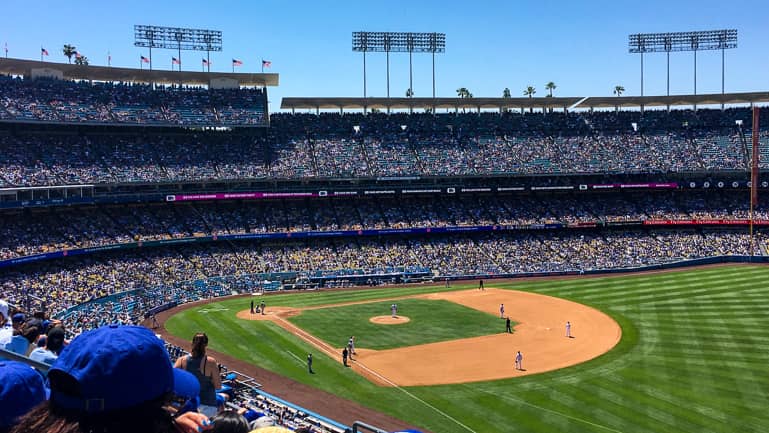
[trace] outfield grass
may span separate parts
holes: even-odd
[[[317,353],[318,375],[306,375],[304,364],[293,357],[311,351],[311,347],[271,323],[235,320],[232,313],[248,307],[246,300],[232,300],[206,307],[188,310],[172,318],[167,325],[172,332],[187,339],[198,328],[209,333],[212,348],[252,362],[305,383],[344,396],[437,433],[466,432],[769,432],[769,336],[763,326],[769,306],[769,267],[737,266],[692,270],[674,273],[500,284],[489,281],[488,287],[512,288],[561,297],[590,305],[610,314],[623,328],[623,339],[611,352],[587,363],[553,372],[492,382],[399,389],[377,387],[327,357]],[[267,298],[268,305],[314,305],[445,290],[439,287],[302,294]]]
[[[344,347],[351,335],[355,335],[355,347],[379,350],[501,333],[505,326],[504,321],[493,315],[443,300],[404,299],[397,301],[398,315],[407,316],[411,321],[397,325],[385,325],[370,323],[369,318],[376,316],[389,315],[392,302],[384,301],[311,310],[304,311],[299,315],[288,320],[335,347]]]

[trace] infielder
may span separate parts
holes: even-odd
[[[522,365],[522,361],[523,357],[520,351],[518,351],[515,357],[515,366],[516,370],[523,370]]]
[[[566,337],[571,338],[571,325],[569,321],[567,321],[566,324]]]
[[[352,355],[357,354],[354,348],[354,336],[351,336],[348,341],[348,349],[350,357],[351,359],[352,357]]]
[[[505,310],[504,308],[504,304],[501,304],[500,307],[500,318],[503,319],[504,319],[504,314]]]

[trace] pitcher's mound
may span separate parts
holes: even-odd
[[[390,316],[376,316],[370,318],[369,321],[376,324],[391,325],[404,324],[410,321],[410,318],[405,316],[398,316],[394,317]]]

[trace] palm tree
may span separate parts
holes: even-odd
[[[408,98],[412,98],[414,95],[413,90],[410,88],[409,87],[406,91],[405,96]]]
[[[613,93],[619,98],[621,95],[625,90],[625,88],[624,87],[620,85],[616,85],[614,89]],[[619,108],[618,104],[616,105],[615,106],[615,111],[619,112]]]
[[[557,87],[554,82],[550,81],[545,86],[546,89],[549,90],[549,94],[548,97],[552,97],[553,95],[553,90]]]
[[[458,98],[472,98],[472,95],[467,88],[463,87],[460,88],[456,90]]]
[[[89,61],[87,57],[85,56],[79,56],[81,57],[76,57],[75,62],[76,65],[81,65],[85,66],[89,65]]]
[[[63,47],[63,53],[68,59],[68,63],[71,63],[71,57],[75,55],[76,51],[76,47],[72,45],[66,43]]]
[[[505,88],[503,91],[502,98],[508,99],[511,98],[511,92],[509,88]]]
[[[536,88],[530,85],[523,91],[524,96],[529,96],[527,97],[532,98],[535,93],[536,95]],[[533,106],[530,106],[530,112],[533,113]]]
[[[529,85],[524,91],[523,94],[525,96],[529,96],[527,97],[532,98],[535,93],[536,95],[536,91],[535,87]]]

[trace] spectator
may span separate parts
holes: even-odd
[[[199,408],[200,412],[209,417],[215,416],[219,410],[216,397],[216,390],[221,388],[221,380],[219,374],[218,364],[215,358],[206,355],[206,350],[208,343],[208,338],[206,334],[202,333],[198,333],[193,337],[192,342],[191,354],[177,359],[175,367],[185,370],[196,376],[200,384],[200,404]]]
[[[53,327],[48,332],[47,336],[45,336],[45,348],[39,347],[33,349],[29,356],[31,359],[50,365],[57,359],[64,346],[65,336],[64,328],[59,327]]]
[[[0,433],[5,433],[16,423],[17,419],[25,414],[40,403],[47,399],[47,393],[41,376],[29,366],[20,362],[0,360]]]
[[[162,341],[144,327],[112,325],[83,333],[74,339],[63,351],[50,370],[48,376],[51,388],[51,397],[49,402],[39,405],[23,416],[11,431],[15,433],[79,433],[92,432],[117,433],[143,431],[148,432],[171,433],[177,429],[191,433],[199,430],[208,419],[203,415],[188,413],[175,419],[163,408],[174,391],[175,375]]]
[[[237,412],[232,410],[224,410],[212,419],[213,427],[210,433],[248,433],[250,429],[248,421],[241,415]]]
[[[13,327],[11,321],[7,319],[9,319],[9,306],[7,302],[3,300],[0,300],[0,348],[5,348],[6,346],[11,340],[13,336]]]

